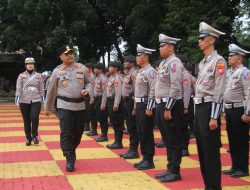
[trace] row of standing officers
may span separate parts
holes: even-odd
[[[226,114],[227,127],[232,165],[232,169],[222,172],[233,177],[240,177],[248,175],[248,151],[249,147],[248,136],[250,116],[249,106],[250,86],[250,71],[242,64],[244,56],[248,52],[233,44],[229,45],[229,64],[231,68],[227,73],[227,64],[223,57],[219,55],[215,49],[215,43],[222,33],[202,21],[200,28],[199,46],[204,53],[204,58],[199,64],[199,71],[194,94],[196,96],[190,99],[192,77],[183,66],[182,62],[175,54],[176,43],[180,40],[163,34],[159,34],[160,54],[163,59],[157,71],[152,67],[149,60],[150,56],[155,50],[144,47],[138,44],[136,62],[140,69],[136,70],[133,66],[134,56],[126,56],[124,66],[126,73],[122,79],[118,72],[119,63],[113,61],[109,65],[109,77],[105,76],[103,64],[94,65],[95,78],[91,78],[85,66],[74,61],[73,50],[68,46],[62,47],[59,52],[60,58],[63,63],[53,71],[47,91],[47,95],[45,103],[46,115],[55,112],[60,121],[61,132],[60,137],[61,148],[67,161],[66,171],[74,171],[74,165],[76,158],[76,149],[80,142],[84,129],[84,125],[86,118],[86,97],[89,97],[89,103],[95,110],[100,124],[102,135],[94,140],[98,142],[107,141],[108,118],[114,129],[115,137],[114,143],[108,144],[106,148],[115,149],[122,148],[123,124],[123,117],[125,117],[130,137],[130,150],[120,155],[126,159],[139,157],[138,150],[139,143],[143,158],[139,163],[135,163],[134,167],[140,170],[155,168],[153,158],[155,153],[153,128],[154,128],[153,114],[155,114],[158,126],[167,150],[167,170],[154,176],[164,182],[176,181],[181,179],[180,168],[183,146],[183,139],[185,139],[184,116],[188,111],[188,106],[192,100],[195,105],[195,133],[201,170],[205,185],[205,189],[221,189],[220,132],[220,127],[217,123],[223,108]],[[17,80],[21,80],[17,87],[17,103],[22,103],[22,79]],[[31,138],[28,134],[27,138]]]

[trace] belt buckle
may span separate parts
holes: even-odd
[[[225,108],[227,109],[231,109],[233,107],[232,104],[225,104]]]
[[[159,98],[157,98],[155,99],[157,104],[160,104],[161,103],[161,99]]]
[[[194,97],[193,99],[195,104],[201,104],[202,102],[202,98],[200,98]]]

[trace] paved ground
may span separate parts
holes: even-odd
[[[0,105],[0,190],[64,190],[68,189],[97,190],[159,190],[170,189],[174,190],[195,189],[202,189],[203,185],[202,179],[200,173],[195,140],[191,140],[190,150],[191,156],[183,158],[181,171],[183,180],[178,182],[163,184],[153,178],[154,174],[161,172],[165,169],[166,163],[165,149],[156,149],[156,154],[155,159],[156,169],[144,172],[133,169],[132,163],[137,162],[139,159],[127,161],[119,158],[119,153],[128,149],[128,136],[125,136],[124,142],[125,148],[121,150],[112,151],[105,148],[106,143],[97,143],[91,138],[84,135],[80,146],[77,152],[76,171],[72,173],[65,172],[65,161],[59,147],[59,132],[58,121],[55,116],[46,117],[41,114],[40,119],[39,138],[41,142],[38,146],[33,145],[29,147],[25,147],[25,139],[23,129],[22,119],[19,110],[13,105]],[[250,177],[235,179],[223,175],[222,181],[224,190],[241,190],[250,189]],[[228,143],[225,130],[223,130],[222,135],[223,147],[221,150],[223,169],[229,168],[231,163],[229,155],[226,151],[228,146]],[[113,131],[111,128],[108,135],[111,142],[114,137]],[[156,140],[160,140],[160,134],[156,130],[155,135]]]

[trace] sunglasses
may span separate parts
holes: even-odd
[[[204,41],[206,37],[207,36],[203,37],[199,37],[198,40],[200,41]]]

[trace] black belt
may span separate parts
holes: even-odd
[[[133,99],[133,94],[129,94],[128,96],[122,96],[123,101],[124,100],[128,100]]]
[[[112,101],[114,101],[114,97],[107,97],[107,100]]]
[[[95,96],[94,98],[95,100],[102,99],[102,96]]]
[[[63,100],[67,102],[75,103],[79,103],[84,102],[84,97],[80,98],[70,98],[61,96],[57,96],[57,98]]]

